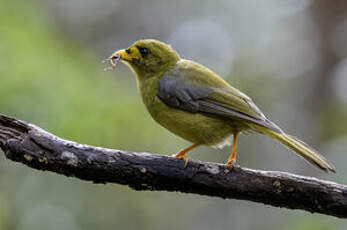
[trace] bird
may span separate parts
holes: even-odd
[[[183,59],[169,44],[153,39],[143,39],[135,42],[127,48],[116,51],[107,60],[111,65],[108,69],[113,69],[119,61],[125,64],[135,73],[139,90],[142,100],[151,116],[156,122],[176,135],[192,143],[192,145],[179,151],[174,157],[187,161],[187,153],[201,145],[221,148],[230,143],[232,137],[232,151],[226,163],[227,166],[234,166],[236,161],[236,147],[239,135],[243,132],[253,132],[263,134],[278,141],[320,169],[326,172],[335,172],[335,167],[317,151],[299,139],[286,133],[278,126],[267,118],[256,105],[250,97],[233,87],[221,77],[208,68],[194,61]]]

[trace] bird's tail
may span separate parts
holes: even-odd
[[[335,167],[324,157],[314,149],[302,141],[295,137],[290,135],[286,134],[278,128],[280,130],[272,130],[268,128],[258,126],[256,130],[267,135],[274,139],[278,140],[280,142],[284,145],[291,149],[307,160],[309,162],[326,172],[334,172],[335,174]],[[271,122],[274,126],[274,127],[278,127],[276,125]]]

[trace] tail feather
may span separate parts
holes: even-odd
[[[277,132],[272,130],[266,129],[265,131],[263,127],[263,129],[261,132],[277,140],[289,148],[293,150],[309,162],[318,167],[326,172],[336,172],[335,168],[328,160],[315,150],[311,147],[302,141],[295,137],[284,133],[285,132]]]

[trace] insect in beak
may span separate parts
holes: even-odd
[[[110,71],[114,69],[119,61],[120,61],[121,57],[121,55],[119,54],[116,54],[112,55],[108,58],[102,61],[102,63],[106,63],[109,62],[111,66],[108,66],[103,69],[106,71]]]

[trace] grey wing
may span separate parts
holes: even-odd
[[[200,111],[200,99],[204,98],[210,94],[212,90],[211,88],[203,87],[194,87],[191,85],[186,84],[181,80],[177,80],[175,77],[165,76],[160,79],[158,87],[158,92],[157,96],[167,105],[176,108],[184,110],[189,112],[196,113]]]
[[[196,86],[193,84],[175,77],[176,76],[165,75],[160,79],[158,87],[158,91],[157,95],[160,100],[167,105],[171,107],[194,113],[200,113],[205,115],[210,116],[226,119],[230,118],[235,119],[241,119],[249,121],[271,129],[276,131],[280,131],[278,127],[264,117],[254,117],[248,114],[241,112],[212,100],[208,96],[219,91],[212,87]],[[257,110],[261,113],[259,109],[253,104],[250,106],[254,105]]]

